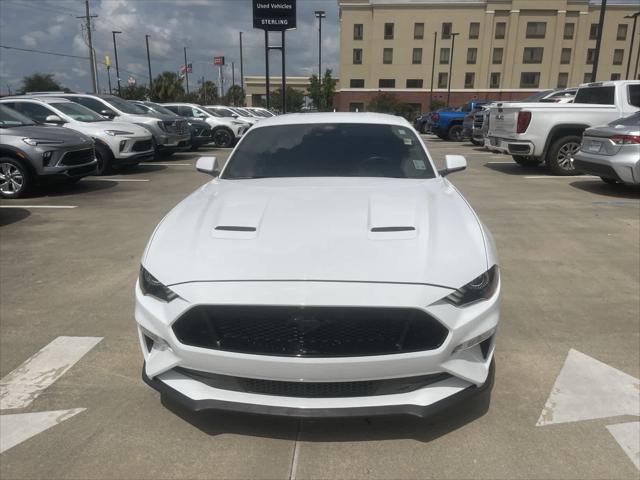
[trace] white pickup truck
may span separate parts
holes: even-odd
[[[580,146],[582,134],[585,129],[593,126],[602,125],[640,110],[640,81],[607,81],[584,84],[579,87],[573,103],[564,104],[550,103],[495,103],[490,106],[488,132],[484,142],[488,148],[512,155],[514,161],[522,165],[536,165],[542,162],[556,175],[578,175],[572,164],[571,159]]]

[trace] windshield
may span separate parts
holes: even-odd
[[[77,121],[86,122],[93,122],[106,121],[107,119],[86,107],[82,105],[72,102],[51,103],[51,106]]]
[[[4,128],[22,126],[32,126],[37,124],[29,118],[18,112],[4,105],[0,105],[0,128]]]
[[[608,126],[636,126],[640,131],[640,111],[637,112],[627,117],[623,117],[609,123]]]
[[[240,114],[240,115],[248,117],[254,117],[254,114],[244,109],[236,107],[236,108],[233,109]]]
[[[234,112],[229,109],[220,107],[209,107],[208,110],[216,113],[223,117],[233,117],[237,115]]]
[[[209,108],[203,107],[203,111],[204,110],[210,115],[214,117],[217,117],[220,118],[224,116],[216,112],[213,108]]]
[[[250,130],[236,149],[224,171],[223,179],[242,179],[280,177],[380,177],[424,179],[434,178],[435,174],[425,151],[414,133],[408,128],[394,125],[346,123],[321,123],[315,124],[281,125]]]
[[[176,113],[161,105],[154,103],[150,103],[146,104],[140,105],[137,106],[144,107],[145,107],[159,114],[166,115],[174,117],[176,116]]]
[[[102,99],[110,104],[122,112],[128,114],[144,114],[146,113],[143,109],[132,103],[115,96],[103,96]]]
[[[600,86],[596,87],[583,87],[578,90],[574,99],[574,103],[593,104],[613,105],[614,103],[615,87],[611,86]]]
[[[553,91],[551,90],[544,90],[546,91],[537,92],[528,96],[521,100],[519,101],[522,102],[536,102],[538,101]]]

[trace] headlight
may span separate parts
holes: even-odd
[[[140,270],[139,281],[140,288],[144,295],[149,295],[166,302],[170,302],[179,296],[169,288],[163,285],[145,269],[141,266]]]
[[[28,137],[22,139],[23,142],[31,146],[43,145],[50,144],[60,144],[64,143],[63,141],[50,139],[46,139],[32,138]]]
[[[456,306],[464,306],[476,301],[490,298],[495,292],[497,288],[499,280],[499,270],[496,264],[484,273],[443,299]]]
[[[162,129],[161,130],[166,132],[167,130],[166,126],[165,126],[164,122],[160,121],[158,121],[157,124],[158,128]]]
[[[104,133],[111,136],[124,135],[132,135],[135,133],[131,132],[118,130],[105,130]]]

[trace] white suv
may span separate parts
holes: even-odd
[[[154,152],[151,133],[143,127],[127,122],[114,122],[77,103],[59,97],[16,97],[18,98],[2,99],[0,103],[8,106],[25,115],[37,123],[44,124],[62,126],[90,136],[95,141],[95,151],[98,164],[97,174],[108,174],[113,167],[136,165],[147,159],[153,158]]]

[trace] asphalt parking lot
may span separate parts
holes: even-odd
[[[313,421],[213,413],[193,414],[161,405],[158,394],[140,380],[141,358],[133,317],[133,289],[143,248],[158,221],[182,198],[209,180],[194,168],[196,157],[204,154],[226,159],[230,151],[215,150],[178,154],[111,177],[87,178],[71,189],[48,189],[30,198],[0,202],[0,373],[7,397],[14,370],[59,337],[92,337],[86,350],[70,368],[44,372],[34,382],[47,388],[0,411],[0,424],[6,429],[23,421],[35,425],[39,417],[23,415],[53,411],[49,427],[0,454],[0,478],[13,478],[300,478],[452,478],[564,478],[638,478],[640,467],[635,434],[640,417],[640,190],[605,184],[595,177],[549,177],[542,168],[524,169],[506,158],[466,144],[451,143],[424,136],[436,161],[441,165],[447,152],[465,154],[470,168],[450,177],[492,231],[500,254],[503,288],[502,319],[497,343],[495,388],[489,405],[479,402],[458,407],[434,419],[388,418]]]

